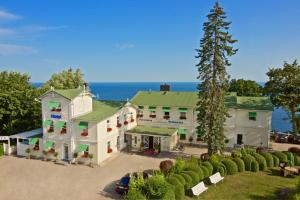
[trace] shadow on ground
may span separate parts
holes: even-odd
[[[122,199],[122,196],[115,192],[115,186],[117,182],[118,181],[114,181],[104,187],[104,189],[98,193],[99,195],[104,196],[108,198],[115,199]]]

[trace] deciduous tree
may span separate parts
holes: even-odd
[[[238,96],[261,96],[263,92],[263,87],[256,82],[251,80],[237,79],[233,79],[230,81],[229,88],[228,92],[236,92]]]

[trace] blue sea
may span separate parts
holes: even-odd
[[[107,83],[93,82],[88,84],[92,92],[96,97],[97,99],[104,100],[125,100],[130,99],[139,91],[159,91],[160,85],[166,82],[133,82],[134,83],[126,82],[117,82]],[[281,132],[288,131],[292,130],[292,128],[288,115],[283,109],[279,108],[273,110],[272,117],[272,130],[281,131]],[[171,87],[171,91],[197,91],[197,83],[193,82],[167,82]],[[33,83],[34,86],[39,87],[43,84],[41,83]]]

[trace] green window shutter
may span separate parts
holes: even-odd
[[[83,129],[87,129],[88,127],[88,122],[79,122],[78,127],[79,128],[83,130]]]
[[[179,108],[179,112],[186,113],[187,113],[188,109],[186,108]]]
[[[249,117],[254,118],[256,118],[257,114],[256,112],[249,112]]]
[[[156,111],[156,106],[149,106],[149,110],[152,111]]]
[[[32,145],[37,143],[38,142],[38,138],[29,138],[29,144]]]
[[[80,144],[79,147],[79,151],[83,152],[81,151],[87,151],[89,146],[89,145],[84,144]]]
[[[52,145],[56,144],[52,141],[47,141],[44,145],[45,149],[49,149],[50,148],[54,146]]]
[[[43,122],[43,126],[47,127],[51,125],[53,122],[52,120],[46,120]]]
[[[67,123],[64,121],[59,121],[55,124],[55,128],[63,128],[63,126]]]
[[[48,108],[50,108],[51,109],[60,107],[60,102],[53,101],[49,101],[48,104]]]
[[[179,128],[178,130],[178,134],[181,135],[185,135],[187,133],[187,129],[185,128]]]
[[[170,107],[162,107],[163,112],[169,112],[170,111]]]

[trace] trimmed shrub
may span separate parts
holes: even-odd
[[[200,166],[201,169],[203,173],[203,179],[204,179],[210,176],[209,171],[209,169],[205,166]]]
[[[3,145],[4,144],[0,143],[0,155],[1,157],[4,153]]]
[[[219,172],[222,176],[225,176],[226,174],[226,168],[224,164],[218,161],[213,161],[212,159],[211,163],[213,166],[213,173]]]
[[[160,170],[165,174],[163,175],[168,175],[171,171],[173,167],[173,161],[171,160],[166,160],[161,162],[159,168],[160,166]]]
[[[244,172],[245,170],[245,166],[244,161],[240,158],[235,158],[233,159],[235,163],[236,163],[238,168],[238,172]]]
[[[274,167],[278,167],[279,165],[279,159],[276,155],[272,155],[274,164]]]
[[[190,190],[193,186],[193,181],[191,177],[187,174],[183,173],[179,174],[185,179],[185,183],[184,187],[186,191]]]
[[[225,165],[226,169],[228,175],[233,175],[237,173],[238,171],[238,167],[237,165],[233,160],[229,159],[225,159],[225,160],[221,162]]]
[[[192,180],[193,185],[191,186],[194,186],[200,182],[200,179],[197,173],[193,171],[185,171],[182,173],[189,175],[192,179]]]
[[[251,171],[254,172],[258,172],[259,170],[259,163],[257,161],[253,161],[251,164]]]
[[[277,151],[272,153],[274,154],[272,155],[276,155],[274,156],[278,157],[280,163],[287,163],[288,162],[287,157],[288,156],[284,153]]]
[[[265,158],[261,155],[257,153],[253,152],[252,155],[256,160],[259,164],[259,170],[263,171],[267,170],[267,163]]]
[[[142,200],[146,200],[146,198],[142,193],[141,191],[133,189],[129,189],[128,193],[124,196],[124,199],[127,200],[138,200],[136,199]]]
[[[175,200],[175,187],[172,185],[166,182],[167,184],[166,183],[166,188],[165,192],[162,197],[161,200],[173,200],[173,199]]]
[[[167,178],[166,177],[167,182],[168,182],[172,185],[174,186],[175,198],[177,200],[184,200],[185,196],[185,194],[184,185],[182,184],[181,183],[178,179],[172,176],[171,176]]]
[[[273,158],[271,154],[266,152],[260,152],[260,156],[261,155],[265,158],[267,165],[267,167],[271,168],[274,167],[274,163]]]
[[[209,175],[209,176],[213,174],[213,165],[208,161],[206,161],[202,163],[202,166],[206,167],[208,169]]]
[[[184,171],[185,165],[186,165],[186,161],[182,158],[177,158],[175,162],[175,164],[173,168],[173,171],[176,173],[182,173],[180,172]]]
[[[147,199],[175,199],[175,194],[174,189],[166,180],[163,175],[156,175],[151,177],[146,181],[144,189]]]
[[[300,156],[296,155],[298,154],[293,154],[294,156],[294,163],[296,166],[300,166]]]
[[[180,181],[180,183],[184,186],[186,183],[185,179],[181,176],[183,175],[177,174],[172,174],[171,176],[175,178]]]
[[[195,172],[198,176],[199,177],[199,181],[203,179],[204,178],[202,169],[198,166],[192,166],[188,168],[187,167],[186,171],[191,171]]]
[[[242,156],[242,155],[241,151],[237,150],[235,150],[231,152],[231,157],[236,158],[241,158]]]
[[[251,166],[254,164],[252,163],[257,161],[255,159],[252,155],[248,154],[245,154],[244,158],[243,156],[245,166],[245,170],[247,171],[251,171]]]

